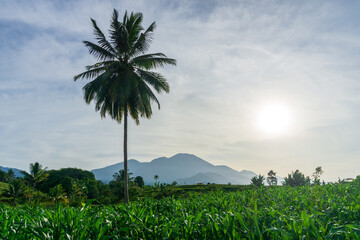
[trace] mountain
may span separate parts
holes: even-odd
[[[7,173],[8,171],[8,170],[12,169],[14,172],[15,177],[23,177],[23,174],[20,172],[23,171],[15,168],[11,168],[5,167],[0,166],[0,170]]]
[[[128,168],[130,173],[133,173],[132,177],[142,176],[146,184],[154,185],[154,176],[158,174],[159,178],[158,181],[162,183],[171,183],[175,181],[179,184],[213,183],[222,184],[226,184],[230,182],[232,184],[249,184],[252,177],[256,175],[254,172],[244,170],[240,172],[226,166],[216,166],[194,155],[181,153],[168,158],[162,157],[155,159],[150,162],[140,162],[134,159],[128,160]],[[106,167],[92,170],[96,178],[97,179],[107,183],[112,180],[114,173],[124,168],[122,162]]]

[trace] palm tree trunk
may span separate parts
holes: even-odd
[[[124,196],[125,202],[127,205],[129,201],[128,186],[128,175],[127,156],[127,114],[128,116],[127,104],[125,104],[124,119],[124,157]]]

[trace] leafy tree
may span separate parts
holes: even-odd
[[[267,182],[269,186],[272,186],[277,185],[277,181],[276,172],[275,172],[272,170],[271,169],[268,173]]]
[[[105,184],[100,181],[96,180],[90,180],[86,182],[87,194],[87,198],[90,199],[96,199],[100,201],[101,201],[104,196],[103,192],[104,193],[109,187]]]
[[[77,180],[86,183],[90,181],[94,181],[96,180],[94,175],[92,172],[76,168],[63,168],[59,170],[51,170],[47,171],[48,176],[46,180],[38,184],[38,189],[46,193],[50,191],[50,189],[60,184],[61,184],[67,193],[71,193],[69,191],[71,188],[72,180]]]
[[[264,176],[260,174],[259,176],[254,176],[251,180],[251,185],[256,185],[254,186],[260,187],[264,185],[265,176]]]
[[[323,171],[321,166],[318,167],[317,166],[313,174],[312,175],[314,184],[316,185],[320,185],[321,184],[320,177],[323,173],[325,171]]]
[[[88,49],[90,54],[96,57],[99,62],[86,67],[86,71],[74,77],[75,81],[82,78],[90,79],[92,81],[84,86],[84,99],[89,105],[93,100],[95,103],[95,110],[100,112],[102,118],[108,115],[119,123],[124,118],[124,186],[125,203],[128,203],[129,199],[128,193],[127,164],[127,135],[128,115],[134,119],[136,124],[139,124],[139,117],[143,117],[150,118],[152,114],[151,102],[155,101],[160,109],[160,105],[151,87],[159,93],[163,91],[169,93],[169,86],[165,78],[161,74],[149,70],[168,65],[176,65],[176,61],[166,57],[163,53],[144,54],[149,48],[155,26],[155,21],[145,31],[141,25],[143,17],[141,13],[131,13],[129,16],[126,11],[122,22],[118,21],[119,16],[118,12],[114,8],[110,28],[110,42],[97,25],[95,20],[91,19],[97,44],[87,41],[82,41]]]
[[[139,187],[143,187],[144,185],[144,181],[142,177],[141,176],[137,176],[134,180],[134,181]]]
[[[303,173],[302,173],[298,170],[294,171],[296,172],[292,172],[292,174],[288,174],[288,177],[285,177],[284,180],[284,185],[293,187],[297,186],[301,186],[310,185],[310,179],[309,177],[305,177]]]

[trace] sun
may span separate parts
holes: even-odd
[[[293,121],[293,116],[290,108],[286,104],[278,103],[268,103],[260,108],[257,114],[256,123],[258,129],[264,133],[270,136],[277,136],[285,134],[289,129]]]

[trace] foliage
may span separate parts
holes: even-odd
[[[15,178],[15,174],[13,170],[11,169],[9,169],[8,172],[3,172],[5,171],[0,170],[0,182],[8,183],[13,181]]]
[[[297,186],[301,186],[310,185],[310,179],[309,177],[305,177],[303,173],[302,173],[298,170],[294,171],[296,172],[292,172],[292,174],[288,174],[288,177],[286,177],[285,176],[283,185],[288,186],[294,187]]]
[[[84,170],[75,168],[63,168],[59,170],[51,170],[47,171],[48,176],[46,181],[43,182],[39,184],[38,189],[46,193],[50,191],[50,189],[60,184],[61,184],[64,189],[65,189],[68,194],[71,188],[71,181],[76,180],[84,182],[91,181],[95,180],[95,177],[93,173],[89,171]]]
[[[164,92],[168,93],[170,89],[166,79],[159,73],[150,71],[168,64],[175,65],[177,61],[166,57],[163,53],[143,54],[149,49],[152,38],[152,34],[155,28],[155,21],[144,31],[142,24],[143,17],[141,13],[131,13],[129,16],[126,11],[122,22],[119,21],[119,13],[114,9],[109,30],[110,36],[109,41],[105,36],[98,26],[95,20],[91,19],[97,44],[87,41],[82,41],[88,49],[90,54],[97,58],[97,63],[86,67],[86,71],[75,76],[73,80],[84,79],[92,80],[83,87],[85,100],[88,105],[94,100],[95,106],[95,110],[100,112],[102,118],[108,115],[113,119],[120,123],[124,117],[124,192],[125,202],[129,202],[128,195],[127,168],[127,121],[128,115],[135,120],[135,124],[139,124],[139,117],[151,118],[152,113],[151,103],[155,101],[160,109],[159,102],[152,90],[153,89],[158,93]]]
[[[2,194],[7,188],[8,190],[8,184],[6,183],[0,182],[0,194]]]
[[[43,169],[41,164],[40,164],[37,162],[33,164],[30,164],[30,173],[29,173],[25,171],[21,171],[22,175],[23,174],[25,182],[31,187],[34,188],[41,182],[46,179],[48,175],[46,172],[46,168]]]
[[[142,177],[140,176],[136,176],[138,177],[135,177],[134,181],[139,187],[143,187],[144,185],[144,181]]]
[[[155,187],[159,187],[160,185],[158,181],[159,177],[157,174],[155,175],[154,176],[155,183],[154,184]]]
[[[11,198],[14,204],[21,200],[25,198],[26,191],[26,187],[21,179],[16,179],[14,180],[8,184],[8,188],[3,191],[4,196]]]
[[[251,180],[251,185],[253,185],[257,187],[259,187],[264,186],[264,182],[265,178],[264,176],[260,174],[259,176],[254,176]]]
[[[321,166],[318,167],[317,166],[313,174],[312,175],[313,179],[313,183],[316,185],[320,185],[321,182],[320,177],[323,173],[325,171],[323,171]]]
[[[204,195],[190,194],[188,198],[181,199],[165,198],[160,200],[146,199],[126,205],[118,205],[95,207],[87,206],[79,208],[58,206],[57,208],[45,208],[38,206],[30,207],[25,205],[14,208],[3,204],[0,208],[0,236],[5,239],[120,239],[151,239],[360,239],[360,205],[358,201],[360,181],[356,180],[350,183],[334,184],[319,186],[259,188],[233,192],[214,192]]]
[[[0,171],[0,182],[1,182],[7,183],[8,181],[8,177],[9,179],[8,175],[9,174],[1,170]]]
[[[67,198],[66,193],[61,184],[58,184],[58,185],[50,189],[49,194],[50,199],[52,200],[56,203],[68,203],[68,199]]]
[[[268,173],[267,182],[269,186],[273,186],[277,185],[277,180],[276,173],[272,170],[271,169]]]

